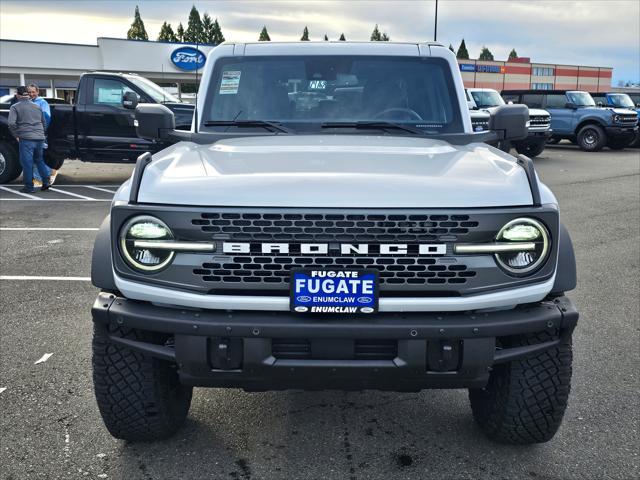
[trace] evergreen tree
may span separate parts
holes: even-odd
[[[339,41],[346,41],[346,39],[344,33],[341,33],[340,38],[339,36]]]
[[[378,25],[376,24],[372,33],[370,37],[370,41],[380,41],[382,38],[381,34],[378,28]]]
[[[478,58],[480,60],[494,61],[494,56],[486,46],[483,46],[480,54]]]
[[[269,34],[265,25],[263,28],[260,33],[258,41],[271,41]]]
[[[461,43],[457,51],[456,56],[459,59],[469,59],[469,56],[464,39],[462,39]]]
[[[136,4],[134,16],[134,20],[130,28],[127,33],[127,39],[134,40],[148,40],[148,36],[143,22],[140,15],[138,6]]]
[[[452,45],[451,43],[449,46],[449,50],[452,51],[455,55],[455,50],[453,46]]]
[[[225,37],[222,33],[221,28],[219,24],[217,19],[215,19],[213,23],[213,27],[212,30],[213,34],[212,43],[216,45],[223,43],[225,41]]]
[[[203,27],[199,12],[193,5],[189,15],[187,29],[184,36],[184,41],[190,43],[201,43],[203,38]]]
[[[164,22],[160,30],[159,35],[157,40],[167,42],[178,42],[177,38],[170,24]]]
[[[178,42],[184,42],[185,40],[185,34],[184,29],[181,22],[180,22],[176,30],[176,37]]]
[[[214,27],[211,18],[207,12],[205,12],[202,18],[202,28],[203,32],[202,36],[201,43],[212,44],[214,43],[213,38],[214,35],[213,28]]]
[[[518,57],[518,55],[514,47],[509,54],[508,59],[509,60],[517,59]]]
[[[305,26],[303,32],[302,36],[300,40],[303,41],[309,41],[309,32],[307,26]]]
[[[324,36],[324,41],[328,41],[329,39],[326,33]]]
[[[390,37],[388,36],[386,32],[382,34],[381,41],[390,41]]]

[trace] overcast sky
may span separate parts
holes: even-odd
[[[263,25],[267,26],[272,40],[299,40],[304,26],[308,26],[311,40],[322,40],[325,33],[334,41],[343,32],[348,40],[368,40],[375,23],[395,41],[433,40],[434,8],[435,0],[334,1],[326,0],[256,1],[238,0],[196,1],[161,0],[115,1],[0,0],[0,39],[12,39],[95,44],[97,36],[124,38],[133,18],[134,7],[138,4],[150,39],[156,39],[162,21],[169,21],[175,29],[180,21],[186,27],[189,11],[193,2],[202,15],[205,11],[219,20],[227,41],[255,41]],[[439,0],[438,41],[456,48],[464,37],[471,57],[476,59],[483,44],[492,51],[496,60],[505,60],[512,47],[521,56],[530,56],[532,61],[614,67],[614,85],[620,80],[640,82],[640,1],[634,0],[539,1]]]

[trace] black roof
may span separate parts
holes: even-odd
[[[585,90],[576,89],[558,90],[550,90],[530,89],[526,90],[525,88],[521,90],[502,90],[500,94],[560,94],[564,95],[567,91],[587,91]]]

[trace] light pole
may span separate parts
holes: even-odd
[[[434,34],[434,42],[437,41],[437,24],[438,6],[438,0],[435,0],[435,15]]]

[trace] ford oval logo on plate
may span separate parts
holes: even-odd
[[[203,67],[206,61],[206,57],[203,52],[193,47],[180,47],[172,52],[171,57],[172,63],[179,69],[187,71],[193,71]]]
[[[297,299],[297,301],[302,303],[306,303],[311,301],[311,297],[309,296],[298,296]]]

